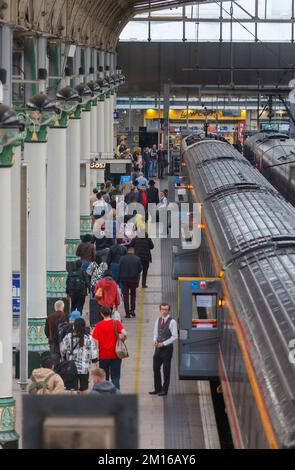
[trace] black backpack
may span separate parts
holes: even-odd
[[[67,322],[65,318],[60,318],[57,322],[55,326],[54,337],[54,341],[56,344],[61,343],[64,337],[71,331],[71,327],[69,323]]]
[[[71,295],[73,293],[80,294],[85,294],[86,292],[87,285],[82,271],[73,271],[73,272],[69,274],[68,285],[68,289]]]

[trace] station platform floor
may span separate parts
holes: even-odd
[[[151,396],[148,392],[154,390],[152,365],[153,357],[153,332],[154,324],[159,314],[159,305],[162,301],[170,303],[172,307],[172,316],[177,320],[177,282],[172,280],[171,276],[172,268],[172,249],[173,241],[169,239],[155,239],[152,254],[153,261],[150,267],[147,280],[148,288],[144,289],[139,288],[137,292],[137,299],[136,318],[125,319],[123,304],[119,308],[123,324],[128,333],[127,345],[130,357],[123,360],[121,378],[121,394],[138,394],[139,404],[139,449],[220,449],[220,444],[210,391],[209,382],[187,381],[179,381],[178,376],[178,345],[174,344],[174,353],[172,362],[170,391],[166,397]],[[16,380],[14,386],[14,395],[17,401],[17,431],[21,436],[21,394]],[[83,314],[87,317],[88,313],[86,308]]]

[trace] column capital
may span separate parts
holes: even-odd
[[[29,318],[28,323],[28,346],[30,351],[37,351],[39,352],[48,350],[48,340],[45,334],[45,328],[46,318]]]
[[[57,118],[55,122],[50,128],[53,129],[67,129],[69,124],[69,114],[63,111],[61,111],[60,115],[57,115]]]
[[[25,141],[27,143],[47,143],[48,139],[48,127],[46,126],[40,126],[39,128],[32,125],[30,125],[27,129],[27,135]]]
[[[68,274],[66,271],[47,271],[47,298],[54,298],[58,297],[65,298],[66,296],[66,282]]]
[[[15,157],[14,148],[13,146],[8,146],[7,148],[6,146],[0,154],[0,169],[3,168],[10,168],[14,165],[15,161]]]
[[[70,115],[70,119],[76,120],[80,120],[81,119],[82,107],[80,104],[79,106],[77,106],[76,110]]]
[[[19,437],[15,430],[16,414],[16,405],[15,401],[13,397],[6,398],[0,398],[0,444],[4,447],[12,442],[18,441]]]

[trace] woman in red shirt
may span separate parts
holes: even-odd
[[[107,306],[101,306],[100,312],[104,320],[98,323],[97,323],[93,331],[92,336],[97,344],[99,352],[99,364],[100,368],[104,369],[106,373],[106,380],[109,380],[109,376],[111,375],[111,379],[115,387],[120,391],[121,359],[118,358],[115,351],[117,340],[114,324],[114,321],[111,317],[112,310]],[[116,320],[117,328],[119,334],[122,340],[126,340],[127,334],[120,321]]]

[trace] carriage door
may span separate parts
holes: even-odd
[[[221,283],[220,279],[214,278],[179,278],[179,379],[189,379],[206,380],[218,377],[218,349],[220,334],[220,316],[223,302],[222,295]]]

